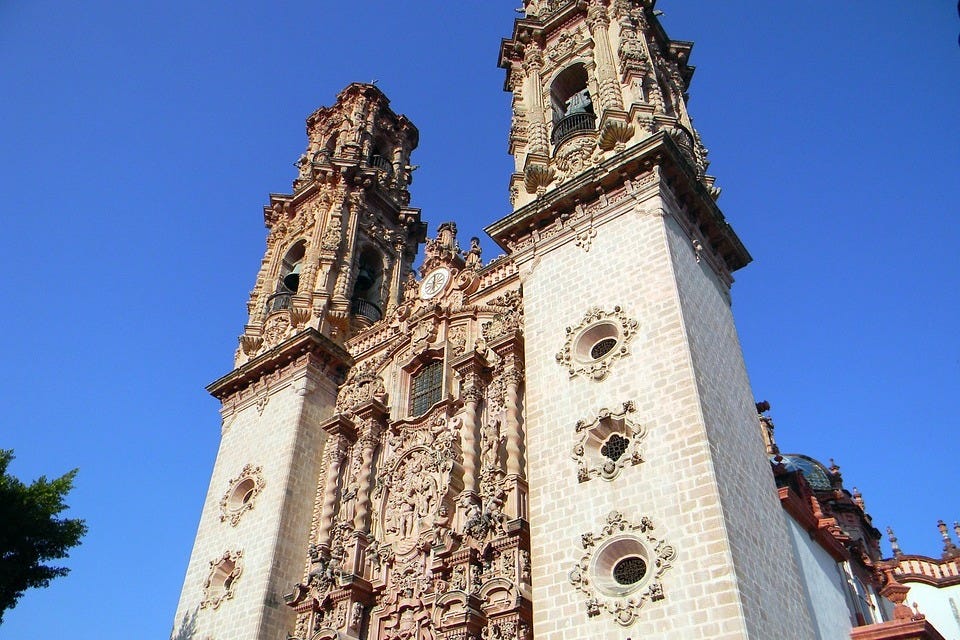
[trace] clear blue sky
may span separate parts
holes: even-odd
[[[220,435],[217,404],[202,388],[229,370],[264,243],[261,208],[270,192],[287,192],[305,143],[304,118],[350,82],[378,80],[397,111],[407,114],[422,132],[412,199],[432,225],[454,218],[466,238],[506,213],[508,100],[496,62],[500,38],[509,35],[518,0],[385,2],[66,2],[0,1],[0,190],[3,210],[2,295],[6,303],[0,376],[0,446],[17,450],[11,470],[25,480],[80,467],[71,513],[87,519],[91,532],[68,561],[74,572],[46,590],[29,592],[0,629],[2,638],[65,637],[88,639],[165,638],[172,619]],[[734,284],[734,308],[756,397],[771,401],[781,448],[839,462],[849,487],[859,486],[878,527],[894,526],[906,551],[939,554],[936,519],[960,519],[957,495],[960,280],[958,257],[960,182],[960,27],[954,0],[877,1],[660,0],[671,37],[696,41],[691,108],[724,192],[719,204],[755,258]],[[485,259],[497,255],[486,240]]]

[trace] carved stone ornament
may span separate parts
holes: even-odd
[[[554,160],[557,171],[557,181],[561,183],[575,176],[592,167],[599,157],[595,156],[597,150],[596,136],[593,131],[587,131],[564,142],[557,151]]]
[[[635,412],[635,403],[627,401],[618,412],[605,408],[591,421],[581,420],[576,425],[577,442],[573,448],[572,457],[578,464],[578,481],[583,482],[598,477],[610,481],[616,478],[624,467],[641,463],[643,459],[640,447],[642,441],[646,434],[646,429],[627,419],[628,414]]]
[[[558,363],[567,368],[571,378],[583,375],[597,381],[604,379],[608,374],[613,362],[629,354],[629,344],[638,329],[638,322],[626,316],[620,306],[615,306],[611,312],[607,312],[597,307],[588,310],[578,325],[566,328],[567,337],[563,349],[555,355]]]
[[[386,393],[383,379],[376,374],[375,367],[371,361],[362,366],[351,370],[345,382],[338,392],[336,407],[337,413],[347,413],[371,399],[376,399],[384,403],[386,397]]]
[[[261,467],[247,464],[238,476],[232,479],[228,490],[221,499],[219,504],[221,514],[220,518],[221,522],[229,521],[232,526],[236,526],[245,512],[253,508],[256,498],[266,485],[261,472]]]
[[[645,516],[638,522],[627,521],[620,512],[614,511],[607,516],[607,522],[599,534],[582,533],[581,540],[585,553],[569,574],[570,583],[584,595],[587,614],[590,618],[606,611],[622,626],[632,625],[638,618],[641,607],[648,601],[658,601],[665,597],[660,579],[676,557],[676,549],[653,536],[654,524]]]
[[[211,561],[208,576],[204,584],[202,600],[199,607],[217,609],[226,600],[234,596],[236,582],[242,572],[242,551],[226,551],[221,557]]]

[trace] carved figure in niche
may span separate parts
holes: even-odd
[[[404,302],[408,302],[417,299],[419,292],[419,285],[413,271],[408,271],[403,287],[403,298]]]
[[[505,441],[505,437],[501,435],[501,422],[499,418],[494,418],[483,426],[481,436],[481,454],[482,468],[492,468],[497,466],[498,454],[500,445]]]
[[[341,222],[339,216],[335,216],[331,218],[328,228],[326,230],[322,240],[322,245],[324,249],[335,249],[339,246],[341,237]]]
[[[418,498],[423,499],[418,494],[418,488],[408,483],[404,488],[398,505],[399,515],[398,534],[403,539],[409,537],[414,531],[414,519],[417,514],[418,506]],[[416,471],[419,472],[419,464]]]
[[[413,453],[401,461],[393,473],[393,486],[389,489],[383,509],[383,520],[384,542],[397,542],[397,551],[402,554],[410,550],[425,527],[431,526],[439,503],[438,496],[437,481],[433,474],[434,468],[426,452],[421,450]]]
[[[482,251],[480,245],[480,241],[478,237],[472,237],[470,240],[471,246],[465,257],[465,268],[469,270],[479,270],[482,265],[481,255]]]
[[[433,520],[434,544],[443,544],[450,531],[451,514],[448,508],[445,504],[441,503]]]

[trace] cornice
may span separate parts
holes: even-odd
[[[567,215],[579,205],[586,207],[602,198],[598,191],[607,193],[622,187],[633,176],[638,175],[648,167],[655,165],[662,167],[665,181],[671,186],[675,196],[689,207],[695,225],[701,228],[707,240],[712,244],[730,272],[746,266],[752,258],[695,172],[676,145],[665,132],[661,131],[590,169],[489,226],[485,230],[505,251],[510,252],[509,241],[527,236],[563,215]]]
[[[783,508],[810,536],[816,542],[837,562],[845,561],[850,559],[850,555],[839,541],[831,535],[828,529],[821,526],[821,521],[813,512],[808,503],[789,487],[779,487],[778,494]]]
[[[231,394],[254,383],[264,375],[285,366],[299,357],[308,354],[315,356],[313,364],[321,365],[323,373],[336,382],[341,382],[346,372],[354,362],[348,352],[315,329],[309,328],[288,339],[205,387],[212,396],[222,400]]]

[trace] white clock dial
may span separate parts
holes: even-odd
[[[451,274],[449,270],[443,266],[432,271],[425,276],[420,286],[420,296],[424,299],[429,299],[434,297],[443,291],[450,279]]]

